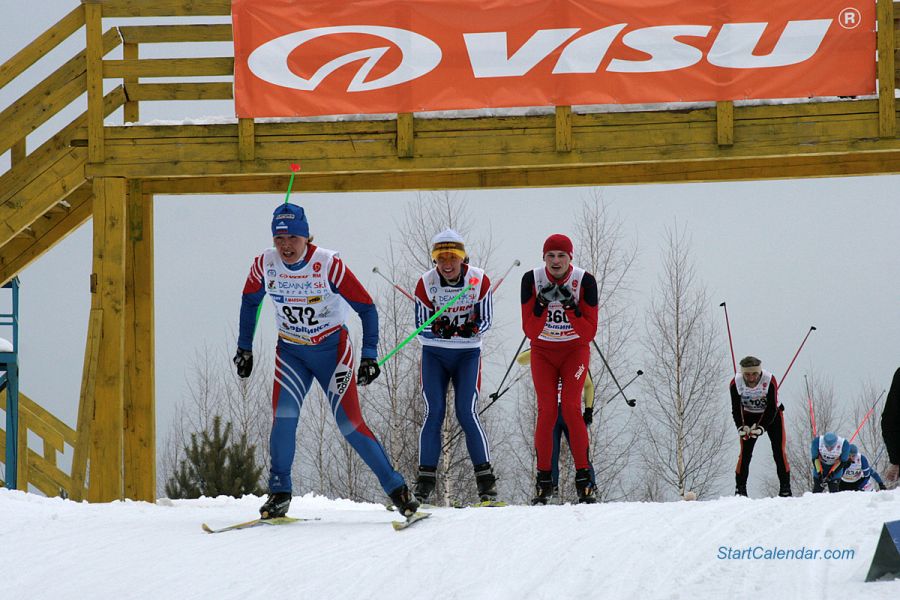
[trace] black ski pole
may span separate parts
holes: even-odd
[[[610,374],[619,391],[626,403],[630,407],[634,407],[636,404],[636,399],[628,399],[624,392],[624,390],[618,381],[596,341],[592,338],[592,342],[607,370]]]
[[[644,373],[642,370],[637,370],[636,374],[622,387],[623,390],[628,388],[636,379]],[[604,405],[608,404],[617,397],[618,397],[619,393],[618,392],[603,403]]]

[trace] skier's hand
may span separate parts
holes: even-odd
[[[445,339],[450,339],[457,330],[456,326],[451,323],[449,317],[445,316],[441,316],[441,317],[433,321],[431,327],[432,333],[436,336]]]
[[[573,294],[566,285],[559,285],[557,288],[559,297],[563,307],[566,311],[570,309],[576,311],[576,316],[580,316],[580,312],[577,305],[577,302]]]
[[[590,426],[592,424],[593,416],[593,407],[584,407],[583,418],[586,426]]]
[[[250,376],[253,366],[253,356],[252,351],[238,348],[234,357],[233,361],[236,367],[237,373],[240,378],[246,378]]]
[[[479,330],[477,323],[473,320],[467,320],[457,330],[458,335],[463,338],[470,338],[477,334]]]
[[[380,368],[378,365],[376,360],[372,358],[362,358],[360,364],[357,375],[357,381],[359,385],[364,386],[368,385],[374,381],[380,374]]]
[[[737,429],[738,434],[741,439],[746,439],[749,437],[750,433],[750,427],[746,425],[743,425]]]
[[[558,285],[551,283],[549,283],[541,288],[537,296],[536,301],[545,307],[558,298]]]
[[[761,425],[757,424],[750,428],[749,433],[750,437],[757,438],[763,434],[765,430]]]

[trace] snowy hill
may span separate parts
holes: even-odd
[[[433,518],[397,534],[388,523],[397,516],[378,505],[308,496],[295,498],[289,514],[322,520],[209,535],[200,530],[203,522],[218,527],[253,518],[261,501],[254,497],[149,503],[85,504],[0,489],[0,564],[4,569],[1,598],[192,599],[304,598],[349,600],[415,598],[463,599],[672,598],[844,599],[900,597],[900,581],[863,583],[884,520],[900,520],[900,491],[759,499],[727,498],[705,502],[655,503],[615,503],[573,506],[435,509]],[[746,555],[801,548],[818,554],[817,559],[753,559]],[[830,561],[822,556],[828,550],[846,554]],[[723,547],[731,549],[743,558],[726,559]]]

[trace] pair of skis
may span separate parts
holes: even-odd
[[[269,519],[256,519],[216,529],[211,528],[208,524],[202,523],[202,529],[207,533],[213,534],[236,530],[247,529],[262,526],[272,526],[290,524],[299,522],[314,521],[321,520],[317,518],[297,518],[284,516],[284,517]],[[395,531],[400,531],[409,527],[414,524],[431,516],[431,513],[423,512],[417,512],[403,521],[393,521],[392,525]]]

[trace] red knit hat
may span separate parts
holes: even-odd
[[[543,246],[543,255],[550,251],[562,251],[567,253],[573,259],[573,244],[569,237],[562,234],[553,234],[546,239]]]

